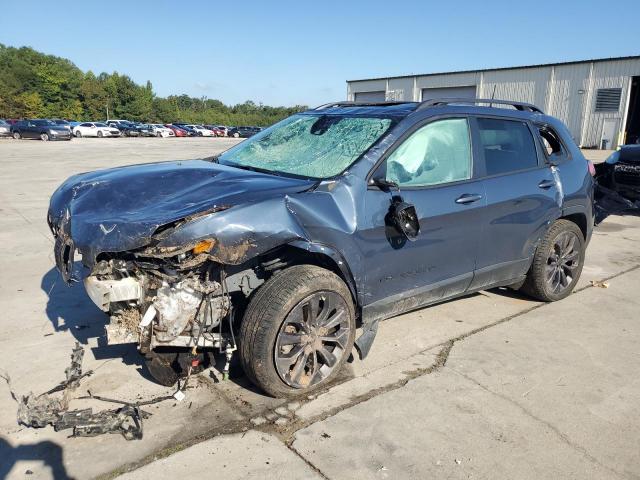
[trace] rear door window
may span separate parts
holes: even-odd
[[[534,139],[526,122],[519,121],[479,117],[477,121],[479,131],[480,149],[483,151],[487,176],[497,175],[534,168],[538,166],[538,159]]]

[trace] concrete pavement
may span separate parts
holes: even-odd
[[[609,288],[586,287],[559,304],[544,305],[453,342],[443,359],[441,347],[412,358],[413,372],[407,364],[397,364],[386,377],[394,383],[379,384],[370,398],[360,398],[350,382],[340,385],[352,405],[315,422],[304,407],[296,411],[289,427],[280,428],[265,424],[247,432],[248,440],[243,435],[219,436],[119,477],[125,479],[170,479],[187,472],[196,476],[207,468],[224,468],[233,463],[235,470],[222,470],[227,479],[249,478],[257,472],[265,478],[316,478],[318,474],[329,479],[376,478],[508,478],[529,479],[550,478],[631,479],[640,477],[640,422],[636,416],[640,399],[640,381],[636,375],[640,365],[640,304],[635,293],[640,282],[639,267],[608,280]],[[603,316],[602,311],[616,311],[616,316]],[[322,395],[305,406],[325,400]]]

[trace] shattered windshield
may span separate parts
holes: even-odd
[[[299,114],[288,118],[248,139],[227,151],[218,158],[219,163],[232,166],[255,168],[280,173],[313,178],[325,178],[337,175],[348,167],[378,139],[387,131],[392,122],[391,118],[375,118],[319,114],[315,115]]]

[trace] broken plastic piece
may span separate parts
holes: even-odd
[[[180,402],[184,400],[186,397],[186,396],[182,390],[177,390],[173,396],[176,400]]]
[[[139,328],[144,328],[148,326],[155,317],[157,312],[157,311],[153,305],[150,305],[139,324]]]

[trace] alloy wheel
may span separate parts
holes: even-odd
[[[569,288],[580,265],[580,243],[575,233],[570,231],[566,231],[558,235],[553,242],[549,255],[545,271],[546,275],[546,283],[551,292],[558,294]]]
[[[339,294],[329,291],[319,291],[305,298],[292,309],[283,322],[276,338],[274,354],[275,365],[279,376],[286,384],[294,388],[308,388],[328,377],[345,354],[350,335],[350,327],[346,302]]]

